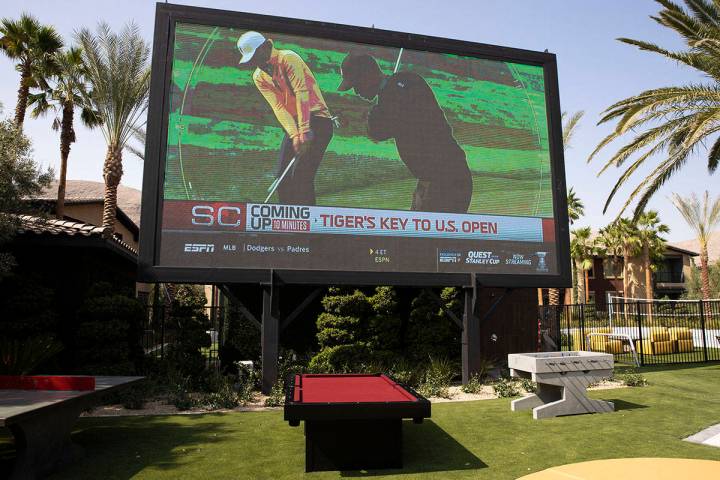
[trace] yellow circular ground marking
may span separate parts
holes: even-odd
[[[554,467],[522,477],[517,480],[605,480],[609,479],[618,480],[674,480],[697,479],[720,479],[720,461],[689,459],[659,458],[629,458],[621,459],[598,460]]]

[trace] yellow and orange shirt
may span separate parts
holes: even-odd
[[[272,75],[258,67],[253,74],[254,83],[273,110],[276,117],[284,129],[291,138],[298,138],[302,141],[310,130],[310,115],[332,118],[316,80],[309,68],[299,55],[290,50],[278,50],[273,48],[269,62]]]

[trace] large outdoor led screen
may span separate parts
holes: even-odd
[[[153,238],[148,267],[213,271],[218,269],[423,274],[478,274],[489,279],[505,276],[559,279],[566,273],[561,247],[567,240],[563,172],[559,146],[553,136],[558,97],[549,94],[550,87],[556,88],[554,56],[458,42],[397,34],[231,13],[160,5],[159,25],[167,21],[166,35],[156,45],[154,68],[164,71],[161,85],[154,84],[151,104],[159,118],[157,149],[149,148],[145,190],[158,198],[143,220],[143,231]]]

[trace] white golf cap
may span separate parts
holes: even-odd
[[[237,42],[237,47],[242,56],[239,62],[241,64],[246,63],[251,60],[257,48],[265,42],[265,37],[261,34],[255,31],[249,31],[240,36]]]

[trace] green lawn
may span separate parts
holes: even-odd
[[[691,352],[687,352],[667,354],[662,354],[654,355],[637,353],[638,359],[642,359],[645,366],[660,365],[666,365],[684,363],[691,363],[695,362],[699,363],[704,361],[704,353],[702,348],[696,348]],[[621,363],[630,365],[634,365],[634,360],[631,352],[619,354],[614,355],[615,363]],[[715,361],[720,360],[720,349],[714,348],[707,348],[708,360]]]
[[[511,413],[508,399],[432,405],[432,419],[420,425],[405,424],[405,469],[401,472],[328,472],[308,474],[308,478],[374,477],[385,478],[401,473],[403,479],[438,478],[509,479],[557,465],[593,459],[654,456],[699,458],[720,460],[720,449],[682,442],[682,438],[720,421],[720,365],[678,368],[642,368],[650,383],[649,387],[594,391],[592,397],[616,401],[617,412],[608,414],[588,415],[533,421],[530,412]],[[81,419],[74,434],[74,440],[86,448],[87,459],[50,478],[72,479],[87,478],[157,478],[161,479],[228,478],[293,479],[304,476],[304,441],[302,428],[290,428],[282,419],[282,411],[197,415],[187,416]],[[6,442],[0,449],[6,458],[9,452]]]

